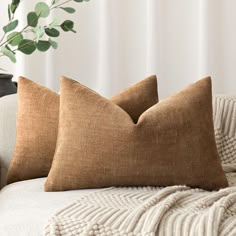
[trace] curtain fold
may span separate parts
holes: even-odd
[[[60,82],[60,76],[65,75],[75,79],[104,95],[110,97],[129,85],[138,81],[151,74],[157,74],[159,81],[160,98],[164,98],[202,77],[211,75],[213,79],[213,93],[236,93],[235,65],[236,61],[236,1],[232,0],[180,0],[176,1],[166,0],[92,0],[81,4],[77,4],[77,13],[72,16],[58,11],[53,14],[58,14],[65,18],[71,18],[75,21],[77,34],[69,33],[62,33],[58,42],[60,47],[56,50],[51,49],[46,53],[37,52],[29,57],[18,53],[18,62],[14,66],[6,59],[0,59],[0,67],[4,67],[14,74],[16,79],[18,75],[22,75],[58,91]],[[37,1],[24,1],[16,16],[25,22],[27,13],[32,9]],[[1,3],[0,24],[1,28],[7,20],[7,5],[11,0]]]

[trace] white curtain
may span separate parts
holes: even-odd
[[[31,56],[18,55],[18,63],[14,66],[6,60],[0,60],[0,67],[5,67],[16,76],[23,75],[32,79],[55,90],[59,90],[59,79],[62,74],[75,79],[108,97],[151,74],[158,74],[160,97],[163,98],[179,90],[190,83],[200,78],[208,75],[212,75],[214,93],[236,93],[236,0],[230,0],[99,0],[90,0],[90,2],[77,5],[77,13],[72,17],[76,23],[77,34],[66,33],[60,38],[58,51],[52,49],[47,53],[36,53]],[[28,11],[32,9],[36,1],[24,1],[18,16],[24,20]],[[7,4],[10,0],[2,1],[0,8],[0,24],[4,25],[7,9]],[[64,17],[71,17],[69,14]]]

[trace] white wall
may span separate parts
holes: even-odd
[[[236,81],[235,77],[236,59],[236,1],[232,0],[180,0],[176,1],[170,0],[90,0],[89,3],[78,4],[77,13],[73,17],[76,22],[77,34],[68,33],[63,35],[59,41],[59,49],[55,51],[52,48],[48,54],[37,53],[29,57],[21,55],[17,64],[13,66],[5,60],[0,62],[0,67],[5,66],[16,75],[23,75],[57,90],[59,89],[59,75],[66,75],[76,79],[106,96],[110,96],[131,84],[154,72],[159,78],[159,88],[162,99],[203,76],[211,75],[213,79],[214,93],[236,93]],[[31,9],[36,1],[24,1],[23,7],[18,15],[23,15]],[[2,25],[7,11],[7,1],[1,2],[0,23]]]

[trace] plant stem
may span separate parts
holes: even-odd
[[[2,42],[6,34],[5,32],[1,40],[0,41],[0,47],[7,43],[15,38],[20,34],[25,32],[25,30],[29,27],[28,23],[24,28],[13,37],[3,42]],[[10,21],[9,20],[9,24],[14,18],[14,14],[13,14]],[[40,16],[38,16],[37,19],[38,20]],[[20,1],[22,2],[23,0]]]
[[[0,41],[0,46],[4,45],[2,43],[2,42],[4,39],[6,35],[5,31]],[[14,18],[15,14],[12,14],[11,18],[8,23],[8,24],[14,20]],[[22,2],[23,0],[20,1]]]
[[[62,3],[50,8],[50,10],[57,8],[67,3],[72,1],[73,0],[68,0],[64,2],[62,2]]]
[[[0,45],[4,39],[6,35],[5,31],[0,41]]]
[[[19,49],[24,48],[26,46],[31,44],[31,42],[27,43],[26,43],[21,47],[19,47],[11,51],[14,52],[19,51]],[[0,57],[6,56],[3,54],[4,53],[0,54]],[[35,42],[35,39],[31,40]]]
[[[4,33],[4,34],[0,41],[0,47],[7,43],[11,40],[12,40],[20,34],[24,32],[29,26],[30,25],[26,25],[21,31],[12,38],[4,41],[3,43],[3,41],[6,35],[6,33]],[[55,9],[69,2],[74,1],[72,0],[67,0],[49,9],[51,10]],[[14,15],[12,15],[12,17],[10,21],[8,22],[10,22],[14,19]]]
[[[7,43],[11,40],[12,40],[20,34],[24,32],[29,26],[27,24],[24,28],[13,37],[7,40],[0,44],[0,47]]]

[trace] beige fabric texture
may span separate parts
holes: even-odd
[[[51,170],[45,184],[45,191],[59,191],[86,188],[97,188],[113,186],[157,186],[186,185],[211,190],[223,188],[229,186],[221,166],[216,147],[213,124],[211,78],[206,78],[191,85],[180,92],[162,101],[145,111],[139,118],[136,124],[125,111],[115,104],[72,79],[62,78],[61,83],[61,90],[59,131],[56,150]]]
[[[60,98],[58,94],[25,78],[19,78],[18,99],[17,131],[16,144],[13,159],[10,166],[7,179],[8,184],[13,182],[47,176],[51,167],[51,165],[55,149],[57,137],[59,113],[59,100]],[[150,107],[158,102],[157,87],[157,81],[156,76],[151,76],[131,86],[124,91],[112,98],[112,101],[120,105],[125,109],[132,119],[137,119],[137,116]]]
[[[230,181],[229,177],[236,179],[236,96],[228,95],[216,95],[213,100],[213,112],[215,131],[216,142],[218,151],[224,171],[225,172],[230,184],[231,179]]]
[[[236,236],[236,186],[228,188],[215,192],[204,191],[200,189],[193,189],[183,186],[172,186],[163,188],[150,187],[128,188],[110,188],[87,194],[81,197],[79,196],[76,201],[72,200],[70,205],[64,206],[60,209],[50,219],[46,225],[44,231],[44,236],[69,236],[73,235],[94,236]]]

